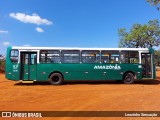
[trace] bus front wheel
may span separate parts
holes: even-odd
[[[49,78],[49,80],[50,84],[55,85],[60,85],[63,81],[63,76],[59,73],[53,73]]]
[[[124,85],[125,84],[130,84],[134,83],[135,79],[133,74],[131,73],[126,73],[123,78]]]

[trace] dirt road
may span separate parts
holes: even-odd
[[[160,111],[160,70],[157,74],[157,79],[153,81],[149,80],[145,81],[138,81],[134,83],[136,84],[128,85],[120,84],[114,81],[103,82],[87,82],[83,83],[79,82],[73,83],[67,83],[63,85],[59,86],[53,86],[47,83],[22,84],[16,83],[14,81],[10,81],[5,79],[4,74],[0,74],[0,110],[3,111],[61,111]],[[136,120],[138,118],[115,118],[118,119],[132,119]],[[150,120],[152,118],[142,118],[142,117],[138,119],[146,119]],[[54,119],[52,118],[41,118],[44,119]],[[69,118],[63,118],[58,119],[71,119]],[[112,119],[114,118],[106,118],[108,119]],[[83,118],[77,118],[80,119],[85,119]],[[91,119],[96,119],[95,117]],[[87,119],[89,118],[84,118]]]

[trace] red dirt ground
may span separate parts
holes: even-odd
[[[63,85],[57,86],[53,86],[47,83],[43,83],[25,84],[18,83],[5,79],[4,74],[0,74],[0,111],[160,111],[160,71],[158,71],[156,80],[150,80],[136,81],[135,84],[130,85],[120,84],[114,81],[102,82],[86,82],[66,83]],[[123,120],[127,119],[132,120],[138,120],[136,119],[144,120],[159,119],[157,118],[148,118],[138,117],[140,118],[132,117],[124,118],[120,117],[116,118],[110,117],[103,118],[101,117],[97,119],[110,119]],[[92,119],[96,120],[96,117],[86,118],[78,117],[80,118],[63,117],[54,119],[63,119],[63,120],[67,119]],[[52,119],[54,118],[48,118],[40,118],[44,120]],[[26,120],[29,118],[22,118]],[[21,118],[15,118],[16,120]],[[33,119],[38,119],[37,117]]]

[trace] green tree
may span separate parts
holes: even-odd
[[[157,66],[160,66],[160,50],[155,50],[154,53],[154,59],[155,57],[154,61]]]
[[[136,48],[147,48],[155,46],[159,46],[160,44],[160,28],[158,20],[151,20],[147,23],[149,24],[133,24],[130,30],[129,29],[129,33],[128,31],[127,33],[125,28],[122,28],[118,29],[119,41],[119,47]]]
[[[149,4],[150,2],[150,5],[156,6],[157,9],[160,10],[160,0],[146,0]]]

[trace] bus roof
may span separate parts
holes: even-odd
[[[29,47],[15,46],[10,47],[13,49],[26,50],[120,50],[135,51],[147,51],[150,49],[148,48],[87,48],[73,47]]]

